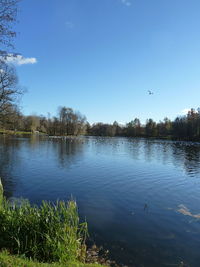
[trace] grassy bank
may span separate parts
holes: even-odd
[[[78,262],[68,262],[67,264],[57,263],[50,263],[52,264],[46,263],[41,263],[24,258],[17,256],[10,255],[6,252],[1,252],[0,255],[0,266],[3,267],[103,267],[103,265],[95,264],[86,264]]]
[[[53,204],[44,201],[40,207],[30,205],[29,201],[20,201],[20,203],[9,203],[3,196],[3,189],[0,183],[0,251],[5,250],[18,257],[10,256],[2,251],[0,257],[0,266],[49,266],[48,264],[44,265],[37,263],[29,262],[28,259],[38,262],[42,262],[54,264],[50,266],[92,266],[84,264],[86,257],[86,247],[85,243],[87,235],[87,222],[80,223],[78,213],[77,206],[75,201],[70,201],[66,203],[62,201]],[[19,258],[21,255],[26,258],[26,260]]]
[[[30,135],[33,133],[31,132],[20,131],[6,130],[0,130],[0,134],[11,135]]]

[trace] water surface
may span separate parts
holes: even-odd
[[[33,203],[39,204],[43,200],[53,201],[70,199],[72,195],[77,201],[81,217],[88,221],[90,234],[92,240],[110,250],[110,256],[118,262],[131,267],[136,266],[146,267],[178,266],[182,261],[192,267],[200,266],[200,210],[200,144],[196,143],[176,142],[169,141],[125,138],[82,137],[61,139],[57,138],[39,138],[35,136],[29,138],[0,138],[0,172],[7,197],[20,197],[27,198]]]

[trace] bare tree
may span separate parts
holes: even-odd
[[[9,48],[13,48],[13,44],[12,41],[15,36],[16,36],[16,32],[13,29],[13,25],[15,24],[16,20],[18,7],[17,5],[19,1],[20,0],[0,0],[0,46],[1,44],[0,55],[2,56],[6,56],[7,54],[7,52],[2,50],[3,48],[7,50]]]
[[[10,52],[8,52],[8,49],[12,49],[13,45],[12,40],[16,36],[16,32],[13,29],[14,23],[15,25],[17,15],[18,5],[19,0],[0,0],[0,119],[2,123],[3,119],[5,121],[8,115],[11,116],[15,113],[16,109],[16,101],[18,97],[22,92],[18,85],[18,81],[16,73],[14,67],[6,63],[7,56],[9,56]],[[14,55],[16,54],[11,53]]]
[[[84,134],[86,129],[86,117],[84,116],[79,112],[75,112],[72,108],[64,107],[59,107],[59,115],[60,131],[60,135],[75,135]]]
[[[10,112],[11,108],[11,106],[15,104],[17,101],[19,97],[23,92],[23,91],[18,85],[18,79],[14,67],[5,63],[4,61],[0,60],[0,115],[4,115]]]

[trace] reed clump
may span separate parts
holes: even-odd
[[[0,180],[0,208],[1,208],[3,201],[3,188],[1,180],[1,177]]]
[[[79,262],[84,262],[86,254],[86,247],[85,243],[87,234],[87,222],[81,223],[80,224],[79,219],[77,206],[75,201],[70,201],[67,203],[60,201],[55,204],[43,201],[41,206],[32,205],[27,201],[23,201],[17,204],[12,204],[3,198],[2,198],[2,191],[0,185],[0,250],[5,249],[13,254],[23,255],[34,260],[42,262],[58,262],[63,263],[81,261]]]

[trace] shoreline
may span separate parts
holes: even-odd
[[[6,136],[23,136],[23,135],[28,137],[31,136],[45,136],[51,138],[76,138],[81,136],[82,137],[96,137],[105,138],[103,137],[112,138],[133,138],[137,139],[154,140],[163,140],[167,141],[184,142],[191,142],[200,143],[200,139],[187,139],[183,138],[183,139],[170,136],[161,136],[157,137],[153,136],[113,136],[107,136],[89,135],[49,135],[45,133],[37,133],[20,131],[6,130],[0,130],[0,137],[1,135]]]

